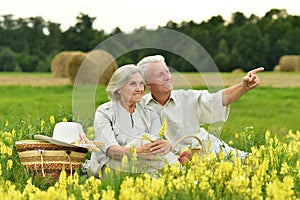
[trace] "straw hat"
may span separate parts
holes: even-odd
[[[34,135],[35,139],[47,141],[54,144],[63,146],[72,147],[78,147],[87,148],[84,141],[85,139],[85,134],[84,132],[81,124],[74,122],[60,122],[55,125],[52,137],[50,137],[43,135]]]

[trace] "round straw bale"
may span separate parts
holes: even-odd
[[[298,64],[296,66],[295,71],[300,71],[300,54],[298,57]]]
[[[73,54],[80,52],[78,51],[64,51],[59,53],[52,59],[51,66],[51,72],[55,75],[53,76],[58,78],[60,77],[65,78],[63,77],[68,77],[68,65]]]
[[[241,68],[237,68],[233,70],[232,69],[232,73],[243,73],[245,71]]]
[[[76,84],[100,84],[107,85],[112,75],[116,70],[118,66],[115,60],[112,55],[107,52],[103,50],[94,50],[88,53],[83,53],[81,52],[74,54],[70,60],[68,67],[68,74],[72,83],[74,83],[76,78]]]
[[[97,49],[90,52],[89,51],[88,58],[92,60],[96,63],[95,69],[96,67],[97,72],[99,75],[99,79],[98,84],[107,85],[113,73],[117,70],[118,66],[117,63],[112,55],[106,51],[98,49]]]
[[[74,53],[71,58],[68,64],[68,68],[67,66],[68,72],[68,77],[69,77],[71,82],[74,83],[75,81],[76,76],[79,69],[82,63],[85,59],[86,57],[86,53],[80,52],[76,52],[78,53]]]
[[[274,72],[280,72],[281,70],[281,69],[280,65],[276,65],[273,69]]]
[[[279,61],[280,69],[282,71],[295,71],[299,64],[299,56],[293,55],[285,55],[281,57]]]

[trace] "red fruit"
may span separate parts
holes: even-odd
[[[185,156],[181,156],[179,159],[179,162],[182,164],[186,163],[186,162],[190,160]]]
[[[180,156],[180,157],[184,157],[188,156],[188,152],[186,151],[182,152],[182,154]]]

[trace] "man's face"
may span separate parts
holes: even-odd
[[[172,77],[170,72],[169,69],[164,62],[158,62],[156,63],[151,63],[145,75],[147,76],[147,85],[152,93],[170,93],[173,88],[172,83]]]

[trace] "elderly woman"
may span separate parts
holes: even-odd
[[[164,163],[175,163],[177,160],[174,154],[170,153],[170,145],[168,141],[161,139],[158,135],[161,129],[161,125],[159,117],[154,110],[140,102],[144,93],[145,83],[141,71],[134,65],[125,65],[116,70],[111,78],[106,90],[111,101],[103,104],[98,107],[95,114],[94,125],[95,136],[94,140],[99,141],[104,143],[104,147],[100,151],[91,153],[91,170],[94,175],[98,175],[101,170],[108,165],[109,167],[119,171],[136,172],[152,172],[162,167]],[[136,163],[130,163],[130,158],[134,155],[133,146],[136,152]],[[125,154],[129,161],[127,167],[121,160]]]

